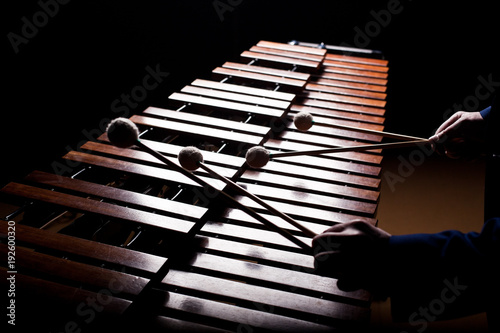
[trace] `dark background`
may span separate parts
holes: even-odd
[[[344,43],[381,50],[389,61],[390,71],[386,120],[387,130],[404,134],[428,137],[440,124],[446,111],[475,93],[479,76],[486,78],[492,73],[494,81],[500,81],[498,70],[499,53],[497,7],[494,2],[463,1],[445,5],[440,2],[401,0],[398,14],[394,14],[376,31],[356,45],[359,30],[364,31],[376,22],[372,12],[379,13],[395,1],[338,1],[244,0],[78,1],[59,5],[58,12],[46,22],[26,44],[21,44],[16,54],[7,36],[10,32],[20,35],[24,18],[33,23],[33,15],[42,10],[39,1],[11,1],[4,4],[3,63],[3,102],[1,124],[1,185],[10,180],[20,178],[33,169],[46,166],[70,149],[75,149],[83,139],[82,131],[98,128],[101,119],[117,117],[110,108],[112,102],[142,82],[147,66],[171,73],[158,88],[148,93],[147,99],[128,115],[140,113],[146,106],[163,106],[168,95],[197,78],[208,78],[212,69],[227,61],[237,61],[239,54],[261,40],[284,42],[296,40],[337,45]],[[214,4],[227,4],[229,10],[217,12]],[[41,3],[52,3],[56,0],[42,0]],[[488,105],[488,100],[481,103],[480,108]]]

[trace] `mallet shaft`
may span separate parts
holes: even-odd
[[[347,146],[331,148],[319,149],[317,150],[301,151],[283,152],[271,154],[270,155],[271,158],[287,157],[296,156],[309,155],[309,156],[326,154],[331,153],[350,152],[354,152],[370,150],[379,149],[400,148],[414,146],[420,144],[424,144],[430,141],[426,139],[421,139],[423,140],[418,140],[392,143],[376,144],[353,146]]]
[[[205,164],[200,162],[199,166],[213,176],[221,180],[234,189],[247,196],[254,201],[274,214],[282,218],[289,223],[305,233],[308,237],[314,237],[317,235],[314,232],[302,225],[284,213],[276,209],[255,195],[249,192],[245,189],[232,181],[213,170]]]
[[[279,227],[256,212],[252,209],[240,203],[228,194],[221,190],[215,188],[194,174],[171,161],[165,156],[146,145],[139,140],[137,140],[136,145],[161,161],[174,170],[179,172],[204,187],[210,187],[216,190],[223,195],[229,200],[238,208],[244,211],[268,227],[277,232],[295,244],[306,250],[310,251],[311,247],[287,231]]]
[[[313,124],[320,126],[327,127],[342,129],[349,130],[361,133],[377,135],[384,137],[401,140],[426,140],[425,138],[421,138],[412,136],[404,135],[388,132],[368,129],[344,125],[326,123],[322,123],[314,121]]]

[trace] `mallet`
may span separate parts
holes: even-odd
[[[301,111],[294,116],[294,126],[301,131],[307,131],[314,125],[342,129],[363,133],[367,134],[378,135],[384,137],[402,140],[426,140],[422,138],[410,136],[387,132],[367,129],[344,125],[338,124],[325,123],[315,122],[313,117],[310,113],[305,111]]]
[[[136,125],[130,119],[124,118],[116,118],[107,126],[107,133],[109,141],[114,145],[121,148],[127,148],[136,145],[145,151],[158,159],[174,170],[179,172],[204,187],[210,187],[217,191],[238,208],[242,210],[268,227],[277,232],[295,244],[308,251],[311,251],[311,246],[303,242],[287,231],[279,227],[259,214],[249,207],[245,206],[223,191],[212,186],[188,170],[178,165],[162,154],[150,148],[139,140],[139,131]],[[195,158],[191,157],[187,160],[194,160]]]

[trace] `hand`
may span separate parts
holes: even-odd
[[[354,290],[363,288],[368,290],[375,291],[380,287],[377,282],[380,268],[379,263],[384,262],[383,253],[391,235],[384,231],[368,223],[359,221],[355,221],[336,225],[313,238],[313,245],[315,261],[315,268],[317,273],[337,278],[339,288],[346,290]]]
[[[450,158],[469,157],[468,158],[480,155],[484,147],[485,141],[485,133],[486,123],[479,112],[469,112],[459,111],[454,114],[438,128],[435,134],[429,138],[433,146],[439,153],[443,153]]]

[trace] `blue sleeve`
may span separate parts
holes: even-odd
[[[490,106],[486,108],[481,111],[480,112],[481,115],[483,119],[488,120],[491,110],[491,106]]]
[[[435,234],[419,234],[396,236],[391,236],[388,247],[389,277],[389,292],[393,317],[394,321],[404,321],[424,325],[424,322],[454,318],[486,311],[494,305],[500,296],[500,275],[498,268],[500,261],[500,218],[488,220],[481,232],[462,233],[457,231],[447,231]]]

